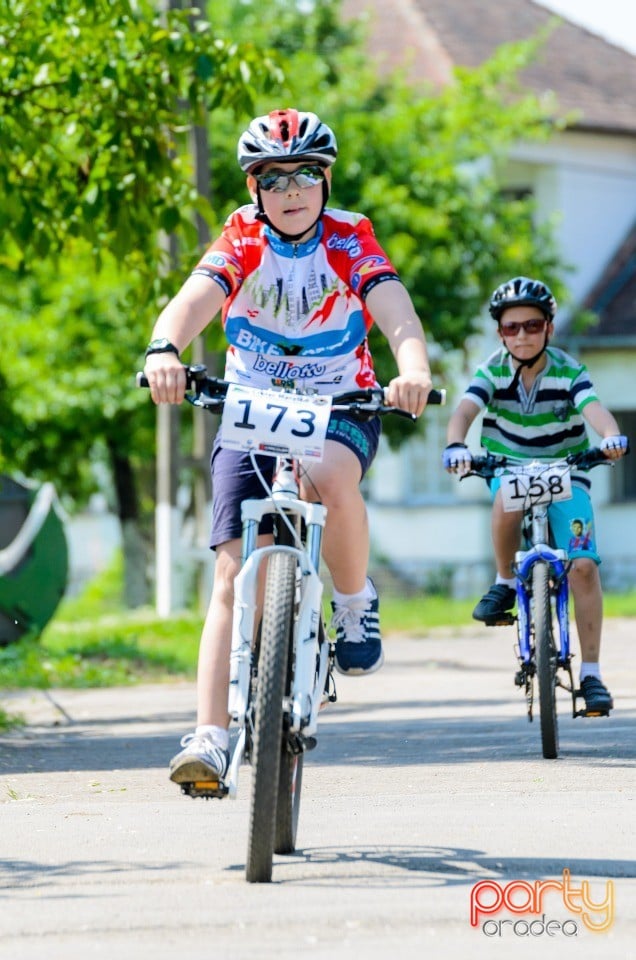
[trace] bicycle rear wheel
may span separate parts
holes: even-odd
[[[291,553],[272,553],[269,558],[262,620],[251,761],[252,766],[251,802],[246,869],[246,879],[250,882],[271,882],[276,830],[276,813],[281,773],[281,759],[283,747],[283,702],[288,666],[295,597],[295,558]]]
[[[303,739],[296,745],[292,738],[285,740],[282,748],[276,821],[276,831],[274,852],[278,854],[290,854],[296,849],[296,840],[299,817],[304,758],[307,741]],[[286,695],[291,694],[294,672],[293,645],[290,645],[290,653],[286,686]],[[320,658],[320,649],[323,644],[328,644],[322,619],[319,625],[319,641],[316,668],[318,674]],[[315,738],[311,737],[312,743],[315,747]]]
[[[558,756],[558,726],[556,702],[557,651],[554,643],[553,622],[551,606],[549,580],[549,569],[546,563],[535,563],[532,573],[534,609],[535,646],[537,666],[537,675],[539,690],[540,722],[543,757],[552,760]]]
[[[284,736],[281,752],[278,795],[276,812],[274,850],[278,854],[291,854],[295,849],[300,806],[304,753],[299,742],[296,750],[294,741]],[[294,645],[290,643],[289,648],[285,692],[285,696],[291,696],[294,672]]]
[[[302,750],[296,753],[292,752],[288,744],[284,743],[282,749],[280,764],[279,783],[275,830],[274,852],[278,854],[286,854],[293,853],[295,849],[300,806],[304,754]]]

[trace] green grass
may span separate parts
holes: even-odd
[[[636,617],[636,589],[629,592],[620,594],[605,594],[604,599],[604,616],[607,618],[625,618]]]
[[[121,601],[122,570],[119,561],[87,587],[81,597],[64,601],[53,620],[38,640],[25,640],[0,649],[0,689],[110,686],[130,684],[142,681],[165,681],[176,678],[194,678],[202,616],[196,613],[182,613],[167,620],[158,618],[152,609],[125,610]],[[472,624],[471,613],[476,599],[456,601],[438,595],[403,598],[385,593],[382,598],[382,626],[384,634],[405,633],[424,636],[437,628],[466,628]],[[636,591],[621,595],[605,595],[605,617],[636,617]],[[0,728],[6,722],[0,710]]]
[[[109,686],[129,684],[145,680],[160,681],[178,677],[194,677],[202,617],[193,613],[183,613],[168,620],[160,619],[152,609],[126,610],[122,602],[122,576],[120,558],[89,585],[80,597],[64,600],[39,639],[27,639],[0,649],[0,689]]]

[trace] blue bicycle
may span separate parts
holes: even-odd
[[[558,730],[556,688],[561,687],[571,695],[573,717],[592,715],[588,710],[576,708],[581,691],[574,686],[571,665],[568,572],[571,564],[566,551],[551,546],[547,510],[552,502],[571,498],[570,472],[573,467],[586,472],[599,464],[612,465],[599,448],[593,448],[578,454],[571,454],[564,459],[551,461],[521,461],[490,454],[473,458],[471,468],[464,476],[479,476],[485,479],[500,478],[504,509],[523,511],[522,529],[525,549],[516,552],[514,570],[516,578],[517,617],[510,612],[486,625],[510,625],[516,622],[518,642],[516,652],[520,664],[514,683],[525,691],[529,722],[533,721],[534,679],[538,681],[540,721],[543,756],[550,760],[558,757]]]

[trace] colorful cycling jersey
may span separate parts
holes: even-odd
[[[221,235],[208,249],[192,274],[208,276],[222,287],[227,295],[221,315],[228,344],[225,379],[261,387],[286,387],[310,388],[322,393],[377,384],[366,335],[374,322],[363,301],[377,283],[400,278],[376,239],[370,221],[359,213],[326,209],[314,237],[303,243],[286,243],[256,217],[257,207],[249,204],[236,210],[227,220]]]
[[[549,346],[546,350],[546,366],[536,377],[529,394],[520,379],[515,392],[512,396],[509,389],[515,372],[509,352],[500,347],[477,369],[464,395],[483,411],[481,445],[489,452],[514,458],[547,459],[559,458],[588,449],[590,445],[582,413],[587,404],[598,400],[586,367],[561,349]],[[592,484],[583,472],[572,472],[572,480],[587,488]]]

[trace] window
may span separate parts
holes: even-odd
[[[521,201],[529,199],[533,197],[534,193],[533,189],[528,186],[519,186],[515,187],[511,186],[500,189],[500,196],[505,199],[512,201]]]

